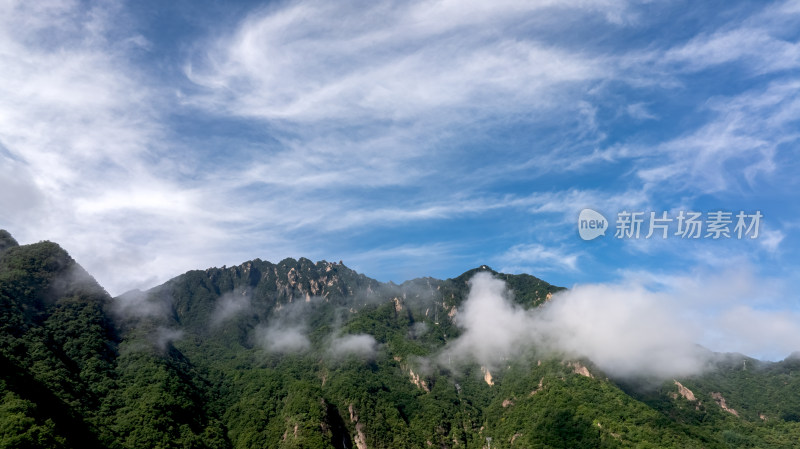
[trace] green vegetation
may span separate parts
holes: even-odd
[[[398,285],[378,283],[339,264],[288,259],[275,264],[256,259],[238,266],[188,272],[152,290],[111,298],[64,250],[49,241],[20,247],[6,231],[0,231],[0,448],[431,448],[513,448],[699,447],[708,448],[797,447],[800,440],[800,357],[771,364],[736,355],[719,355],[714,369],[706,374],[678,381],[696,397],[685,398],[673,380],[658,385],[611,381],[587,360],[564,360],[533,351],[492,371],[489,385],[484,367],[433,362],[445,344],[461,333],[451,316],[468,292],[467,280],[484,266],[449,280],[422,278]],[[537,307],[560,289],[529,275],[496,274],[511,286],[516,301],[525,307]],[[285,336],[299,330],[291,344],[302,344],[305,350],[266,350],[274,325]],[[330,352],[333,338],[367,333],[350,352]]]

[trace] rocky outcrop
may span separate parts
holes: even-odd
[[[697,400],[693,392],[689,389],[676,380],[673,380],[675,385],[678,387],[678,393],[672,397],[676,400],[678,394],[682,396],[689,401],[694,402]]]
[[[590,378],[593,378],[593,375],[589,372],[588,368],[579,362],[575,361],[573,362],[568,362],[567,365],[568,367],[572,368],[573,372],[580,375]]]
[[[537,388],[531,391],[530,396],[532,396],[536,394],[542,390],[543,388],[543,379],[545,378],[541,378],[538,384]]]
[[[359,417],[356,412],[353,404],[350,404],[348,408],[349,413],[350,421],[355,424],[356,436],[355,434],[354,443],[358,449],[367,449],[366,438],[364,432],[364,427],[363,423],[359,422]]]
[[[727,406],[726,401],[722,394],[718,392],[711,392],[711,396],[718,405],[724,410],[736,416],[740,416],[737,411]]]
[[[409,373],[412,383],[419,388],[420,388],[426,392],[430,392],[429,386],[425,380],[421,378],[421,376],[413,371],[413,369],[409,369]]]
[[[490,372],[487,367],[483,366],[481,366],[481,370],[484,374],[484,380],[489,386],[493,386],[494,384],[493,378],[491,373]]]

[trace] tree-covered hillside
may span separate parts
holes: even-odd
[[[791,358],[779,363],[767,363],[736,355],[714,355],[715,369],[687,379],[610,379],[589,360],[574,360],[531,347],[499,366],[483,366],[468,359],[450,360],[443,350],[463,332],[457,318],[474,273],[488,271],[507,283],[517,304],[530,309],[559,299],[552,294],[562,290],[532,276],[499,274],[484,266],[447,280],[424,278],[397,284],[377,282],[338,263],[286,259],[276,264],[256,259],[237,266],[190,271],[146,292],[133,291],[113,299],[61,247],[49,241],[20,247],[4,230],[0,235],[0,447],[17,448],[411,448],[752,447],[798,447],[800,443],[800,358]]]

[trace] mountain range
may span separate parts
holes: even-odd
[[[477,285],[501,288],[514,310],[537,311],[558,302],[564,289],[527,274],[503,274],[483,265],[452,279],[419,278],[399,284],[378,282],[337,262],[286,259],[275,264],[257,259],[235,266],[189,271],[151,289],[112,297],[65,251],[52,241],[20,246],[6,230],[0,234],[0,448],[549,448],[646,447],[659,448],[800,447],[800,354],[778,362],[761,361],[739,354],[707,353],[705,370],[684,377],[613,376],[587,358],[535,345],[519,345],[510,357],[497,353],[493,363],[485,362],[480,349],[465,342],[464,308]]]

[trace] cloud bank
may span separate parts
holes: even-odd
[[[796,314],[782,310],[757,310],[742,303],[750,289],[733,294],[734,288],[712,290],[714,286],[726,285],[725,278],[709,279],[704,284],[689,278],[672,278],[673,289],[657,291],[640,282],[585,285],[554,295],[551,301],[538,309],[524,310],[514,303],[504,282],[482,271],[470,279],[470,291],[457,316],[457,325],[463,329],[463,334],[447,346],[440,358],[447,356],[470,360],[492,367],[533,348],[570,357],[587,357],[610,375],[623,377],[640,376],[672,377],[699,373],[709,365],[710,353],[697,344],[703,343],[715,351],[714,343],[724,343],[726,348],[735,348],[750,355],[757,353],[781,354],[781,358],[800,348],[800,323]],[[741,282],[732,284],[740,288],[746,287]]]

